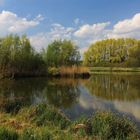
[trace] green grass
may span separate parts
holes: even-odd
[[[136,140],[140,139],[140,134],[137,128],[133,122],[124,117],[121,117],[115,114],[113,114],[109,112],[99,112],[95,113],[92,117],[88,118],[89,117],[82,117],[75,121],[71,121],[61,112],[56,109],[46,105],[42,104],[41,105],[33,106],[26,108],[21,109],[16,115],[10,115],[7,113],[1,113],[0,116],[0,140],[94,140],[92,139],[101,140]]]
[[[140,67],[127,68],[115,67],[90,67],[89,70],[90,68],[90,73],[103,72],[140,72]]]
[[[18,135],[16,131],[12,130],[2,127],[0,127],[0,140],[18,140]]]

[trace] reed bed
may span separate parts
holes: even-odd
[[[79,66],[75,66],[67,67],[63,66],[61,67],[60,68],[60,75],[63,77],[67,76],[68,77],[85,77],[89,76],[89,69],[86,67]]]

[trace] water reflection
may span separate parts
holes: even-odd
[[[104,99],[111,100],[120,100],[125,101],[123,100],[132,101],[138,99],[140,99],[140,75],[93,75],[90,79],[86,84],[87,89],[88,89],[91,94],[99,97]]]
[[[56,106],[54,107],[68,108],[70,107],[77,102],[78,97],[80,94],[80,92],[78,86],[78,81],[76,81],[73,79],[57,79],[53,80],[47,83],[47,86],[44,88],[43,93],[46,97],[46,100],[47,98],[49,104]]]
[[[133,119],[138,123],[140,123],[140,75],[113,75],[101,74],[99,75],[94,75],[89,79],[84,80],[80,79],[48,79],[42,78],[26,79],[10,80],[0,81],[0,109],[4,109],[8,112],[14,112],[18,111],[21,107],[44,102],[51,105],[63,110],[72,120],[82,115],[90,115],[94,112],[98,110],[106,111],[110,111],[128,115],[129,117]]]
[[[77,102],[77,99],[80,94],[78,86],[79,82],[79,80],[69,79],[49,79],[37,78],[34,79],[27,79],[11,80],[1,81],[0,84],[0,107],[10,104],[12,105],[18,103],[18,99],[19,101],[19,103],[24,102],[24,105],[29,105],[38,103],[43,102],[45,102],[52,105],[56,107],[67,108],[71,107],[71,106]]]

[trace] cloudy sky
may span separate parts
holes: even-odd
[[[58,39],[72,39],[80,48],[82,52],[87,49],[90,43],[95,42],[98,40],[109,38],[130,37],[140,39],[140,0],[0,0],[0,37],[4,36],[11,33],[15,33],[20,35],[25,34],[29,37],[32,44],[37,50],[47,46],[47,44],[53,40]]]

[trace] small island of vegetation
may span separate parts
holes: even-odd
[[[32,47],[28,38],[24,34],[21,38],[17,35],[10,35],[0,39],[0,77],[3,78],[27,77],[34,76],[46,76],[50,77],[55,76],[55,77],[59,76],[74,77],[89,77],[90,72],[97,71],[109,71],[140,72],[139,68],[140,64],[140,41],[135,39],[109,39],[101,41],[91,45],[88,50],[84,54],[82,61],[81,56],[77,46],[73,42],[69,40],[56,40],[51,43],[44,49],[38,52]]]
[[[61,40],[55,41],[48,45],[47,49],[44,49],[40,52],[36,52],[31,45],[29,39],[25,36],[20,37],[16,35],[10,35],[4,38],[1,38],[0,43],[0,74],[1,78],[11,78],[20,77],[41,76],[72,76],[83,75],[88,76],[88,72],[86,68],[77,67],[80,65],[80,54],[78,50],[78,47],[71,41],[66,40],[62,41]]]

